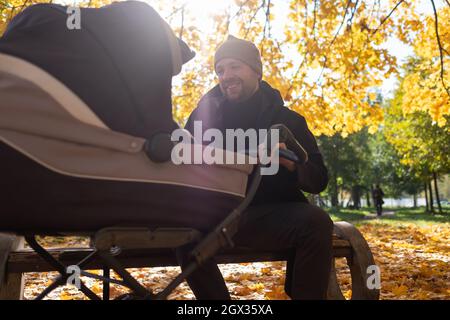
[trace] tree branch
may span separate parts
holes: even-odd
[[[313,22],[312,31],[314,40],[316,41],[316,33],[315,31],[317,10],[317,3],[318,5],[317,1],[319,0],[314,0],[313,17]]]
[[[355,14],[357,10],[359,2],[359,0],[356,0],[354,8],[352,11],[352,12],[351,16],[347,22],[348,25],[351,25]]]
[[[380,24],[372,33],[372,35],[373,35],[378,32],[381,27],[390,17],[393,13],[405,0],[400,0],[402,1],[399,1],[386,17],[382,20]]]
[[[348,0],[346,6],[342,21],[338,29],[328,47],[328,48],[332,48],[331,47],[334,43],[334,42],[339,34],[342,27],[345,22],[348,10],[350,6],[351,2],[351,0]]]
[[[264,8],[265,4],[265,0],[263,0],[261,5],[257,8],[253,15],[250,19],[248,24],[248,28],[246,28],[246,32],[244,38],[245,39],[246,39],[250,30],[251,25],[256,16],[260,10]]]
[[[226,26],[227,31],[229,30],[229,26],[231,22],[235,17],[239,16],[241,12],[246,5],[250,0],[246,0],[242,5],[240,5],[238,10],[233,16],[228,19],[227,24],[227,28]]]
[[[435,5],[434,0],[430,0],[432,4],[435,20],[435,30],[440,56],[440,76],[442,84],[449,97],[450,97],[450,91],[448,87],[446,86],[444,76],[445,72],[444,67],[444,62],[443,49],[442,44],[440,39],[438,21],[438,17]]]
[[[264,42],[266,38],[266,32],[267,26],[269,29],[269,39],[270,37],[270,10],[271,0],[268,0],[268,2],[266,12],[266,19],[264,25],[263,33],[263,37],[261,43],[261,45],[260,50],[262,56],[264,52]]]
[[[293,78],[292,79],[290,86],[286,92],[285,98],[286,97],[290,94],[290,93],[294,86],[295,80],[300,72],[304,64],[307,60],[307,56],[308,52],[305,47],[305,50],[303,58],[303,59],[296,71]],[[305,33],[304,38],[307,39],[308,38],[308,3],[309,2],[305,1]],[[307,41],[306,39],[306,43],[307,43]]]
[[[171,18],[180,11],[184,9],[187,4],[187,2],[185,2],[185,3],[181,5],[181,6],[177,8],[173,11],[167,16],[163,19],[165,20],[169,20]]]
[[[348,10],[350,6],[351,2],[351,0],[348,0],[346,6],[342,21],[332,40],[329,45],[327,50],[327,53],[334,43],[338,36],[342,27],[345,22]],[[327,63],[327,57],[325,54],[324,59],[325,60],[324,62],[320,73],[316,81],[315,80],[314,86],[318,83],[321,78],[324,71],[326,67]]]
[[[268,0],[268,2],[266,12],[266,18],[263,31],[263,40],[265,39],[266,35],[266,30],[268,26],[270,29],[270,10],[271,0]],[[269,36],[270,38],[270,33]]]
[[[293,78],[292,79],[290,86],[286,92],[285,99],[290,93],[293,88],[295,81],[295,80],[300,72],[304,64],[307,60],[307,51],[305,50],[304,58],[303,59],[301,63],[297,69],[295,74]]]

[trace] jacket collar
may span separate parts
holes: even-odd
[[[272,123],[273,115],[284,106],[284,101],[279,91],[271,87],[265,80],[260,82],[260,89],[263,95],[261,112],[257,115],[258,119],[257,122],[260,128],[268,128]],[[199,102],[199,107],[204,110],[204,114],[209,114],[208,126],[213,127],[221,121],[222,117],[221,109],[226,99],[220,89],[219,84],[217,84],[203,96]]]
[[[280,107],[284,106],[284,102],[282,97],[279,91],[270,86],[266,81],[262,80],[260,83],[260,90],[262,91],[264,98],[264,106]],[[219,84],[216,85],[204,95],[200,101],[200,104],[204,100],[215,100],[221,104],[225,101],[225,97],[220,89]]]

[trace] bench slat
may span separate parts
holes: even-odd
[[[165,249],[141,249],[137,250],[125,250],[117,257],[126,268],[132,268],[174,266],[178,265],[173,251]],[[235,248],[225,251],[216,256],[216,260],[219,264],[230,263],[240,263],[270,261],[283,261],[289,256],[290,250],[278,251],[256,251],[252,249],[242,248]],[[48,263],[32,250],[19,250],[21,251],[11,252],[8,261],[8,273],[37,272],[55,271]],[[61,249],[49,249],[48,251],[56,258],[67,265],[75,264],[92,252],[92,248],[65,248]],[[335,257],[351,257],[352,250],[350,244],[347,240],[333,238],[333,253]],[[99,260],[95,259],[86,267],[92,269],[101,269],[103,266]]]

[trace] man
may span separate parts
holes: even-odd
[[[285,291],[293,299],[325,299],[332,256],[332,222],[327,213],[317,207],[310,204],[300,190],[312,193],[319,193],[325,189],[328,181],[327,171],[315,140],[302,116],[286,108],[279,92],[262,79],[262,64],[259,51],[253,43],[230,36],[218,49],[215,55],[215,69],[219,83],[202,98],[186,124],[186,129],[193,133],[194,121],[202,121],[203,130],[215,127],[224,133],[226,129],[266,129],[272,125],[280,123],[287,126],[308,153],[309,159],[305,164],[299,165],[284,159],[280,159],[280,169],[276,175],[264,176],[254,200],[248,210],[238,232],[233,239],[236,245],[250,247],[256,249],[292,249],[292,254],[287,263]],[[221,274],[214,261],[210,261],[188,278],[188,283],[198,299],[230,299],[229,294]],[[179,251],[180,261],[186,258]]]
[[[373,195],[373,198],[375,205],[378,217],[382,215],[382,206],[384,202],[383,200],[384,194],[384,193],[380,187],[380,185],[378,184],[376,184],[376,188],[372,191]]]

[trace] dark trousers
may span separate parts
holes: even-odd
[[[306,203],[292,202],[250,207],[245,215],[246,219],[242,221],[240,229],[233,239],[236,245],[258,249],[272,250],[283,249],[291,249],[292,255],[288,258],[285,282],[285,291],[293,299],[325,299],[327,290],[332,256],[332,236],[333,224],[328,214],[320,208]],[[197,299],[231,299],[225,283],[216,262],[212,258],[190,276],[187,281]],[[191,245],[178,251],[177,255],[181,265],[185,264],[187,255]]]
[[[377,216],[381,216],[382,214],[382,202],[380,201],[378,203],[377,201],[375,205],[376,205]]]

